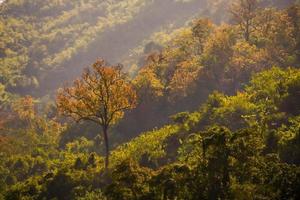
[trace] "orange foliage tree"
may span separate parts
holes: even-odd
[[[68,116],[74,119],[78,122],[82,120],[86,120],[94,122],[102,127],[105,146],[105,167],[107,170],[109,163],[109,154],[108,131],[109,127],[117,122],[123,117],[125,110],[133,109],[136,105],[136,93],[132,85],[128,80],[125,74],[121,70],[121,66],[107,66],[104,60],[98,60],[92,65],[92,70],[86,69],[81,78],[74,81],[73,86],[59,89],[57,97],[57,106],[60,113],[66,116]]]
[[[239,25],[244,35],[245,40],[248,42],[250,39],[250,35],[255,29],[254,18],[256,17],[257,11],[259,7],[259,1],[257,0],[237,0],[233,5],[232,3],[231,10],[232,18],[233,22],[234,22]]]

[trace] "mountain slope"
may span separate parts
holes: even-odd
[[[147,1],[141,0],[78,0],[74,1],[62,0],[30,0],[24,1],[8,0],[0,4],[0,84],[4,86],[7,92],[19,94],[30,94],[36,96],[41,96],[51,93],[65,81],[72,80],[81,73],[82,69],[88,66],[98,58],[102,57],[111,63],[124,62],[130,58],[130,50],[143,45],[145,40],[149,39],[154,33],[170,27],[174,29],[182,26],[196,16],[209,16],[216,22],[228,21],[228,6],[233,1],[183,0],[166,0],[162,1],[156,0]],[[266,5],[276,5],[281,6],[295,2],[292,0],[284,3],[273,0],[274,1],[265,1]]]
[[[142,41],[163,26],[169,24],[183,25],[186,20],[193,16],[205,7],[205,0],[184,2],[168,0],[162,2],[157,0],[150,1],[136,0],[117,1],[119,0],[105,1],[92,0],[84,1],[24,1],[7,0],[1,5],[0,28],[2,33],[0,45],[1,83],[7,86],[7,91],[24,94],[43,94],[54,89],[65,80],[72,79],[80,73],[83,67],[87,66],[97,58],[102,57],[113,63],[118,62],[122,56],[131,48],[135,47]]]

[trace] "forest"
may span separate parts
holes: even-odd
[[[4,0],[0,5],[0,200],[214,200],[300,200],[300,0],[79,0]]]

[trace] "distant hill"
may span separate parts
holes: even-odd
[[[73,79],[80,74],[83,68],[88,66],[99,57],[103,58],[112,63],[123,62],[130,58],[130,50],[142,45],[156,32],[161,31],[167,28],[174,29],[182,26],[196,16],[211,16],[216,22],[227,21],[226,11],[231,1],[220,0],[216,1],[202,0],[153,0],[149,1],[141,0],[78,0],[74,1],[64,0],[57,1],[49,0],[28,0],[24,1],[12,0],[7,0],[0,5],[0,83],[5,86],[8,92],[20,94],[30,94],[36,96],[40,96],[50,93],[65,81]]]

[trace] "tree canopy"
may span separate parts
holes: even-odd
[[[67,87],[58,90],[57,101],[58,110],[64,115],[71,117],[78,122],[82,120],[88,120],[94,122],[102,127],[106,148],[106,167],[108,167],[108,161],[109,151],[107,131],[110,126],[118,122],[123,116],[125,110],[133,109],[136,105],[136,94],[131,83],[127,80],[125,75],[121,70],[121,66],[106,66],[105,60],[98,60],[92,65],[92,70],[88,69],[83,73],[81,79],[77,79],[73,84],[73,87]]]

